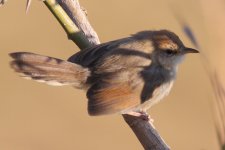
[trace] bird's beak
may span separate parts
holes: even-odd
[[[183,51],[185,54],[188,53],[199,53],[199,51],[195,49],[191,48],[185,47]]]

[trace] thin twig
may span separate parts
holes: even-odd
[[[56,18],[63,28],[67,34],[69,39],[73,41],[80,49],[84,49],[84,48],[93,46],[94,45],[99,43],[96,43],[90,42],[92,37],[88,36],[88,38],[81,29],[80,30],[68,15],[67,15],[68,13],[64,11],[64,9],[59,4],[56,0],[45,0],[44,2],[45,4]],[[71,0],[71,3],[76,1]],[[77,9],[80,9],[78,6]],[[59,3],[62,4],[64,3]]]

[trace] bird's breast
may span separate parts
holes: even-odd
[[[168,95],[173,85],[173,83],[175,79],[176,73],[176,69],[168,70],[162,67],[151,64],[153,65],[148,68],[147,68],[141,72],[140,77],[142,78],[143,84],[139,85],[140,88],[141,86],[140,99],[140,104],[139,104],[134,107],[125,110],[125,112],[132,111],[146,111],[152,106],[157,103],[161,100],[166,96]]]
[[[173,85],[173,81],[171,81],[173,80],[169,81],[161,85],[154,90],[151,97],[148,99],[144,101],[144,102],[132,109],[132,111],[146,111],[152,106],[157,103],[164,98],[164,97],[168,95]]]

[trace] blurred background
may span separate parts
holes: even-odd
[[[7,53],[18,51],[27,51],[60,58],[66,59],[79,50],[73,42],[68,40],[66,34],[57,21],[47,8],[41,1],[33,0],[28,14],[25,14],[25,0],[8,0],[7,4],[0,8],[0,67],[1,65],[0,84],[0,150],[70,150],[74,149],[81,150],[86,150],[90,149],[99,150],[113,150],[117,149],[132,150],[136,150],[143,149],[131,130],[119,115],[114,115],[98,117],[90,117],[87,113],[87,101],[85,92],[68,87],[54,87],[20,78],[9,66],[10,59]],[[225,2],[221,0],[191,0],[187,1],[183,0],[140,0],[136,1],[124,0],[97,0],[93,1],[85,0],[80,0],[81,5],[87,10],[89,20],[100,37],[101,42],[104,42],[127,36],[142,30],[168,29],[178,34],[186,46],[194,47],[182,30],[180,22],[184,20],[192,29],[195,34],[201,48],[202,55],[188,55],[180,67],[175,85],[170,95],[163,101],[151,109],[149,113],[154,120],[154,124],[161,135],[172,149],[177,150],[219,150],[213,117],[214,94],[205,67],[210,66],[218,71],[218,79],[223,80],[225,72],[224,63],[225,33]],[[208,61],[206,64],[205,57]]]

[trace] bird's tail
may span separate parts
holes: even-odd
[[[11,53],[10,55],[13,59],[12,63],[11,61],[11,66],[16,72],[21,73],[23,77],[41,82],[44,82],[50,85],[60,86],[63,85],[70,85],[74,86],[78,88],[82,88],[85,84],[90,73],[89,69],[73,63],[55,58],[40,55],[32,53],[24,52],[14,52],[16,53]]]

